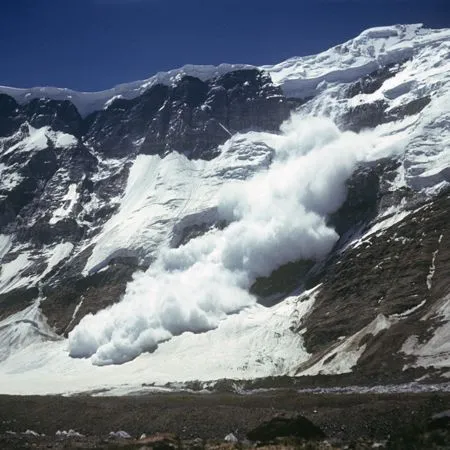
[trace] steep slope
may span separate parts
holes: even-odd
[[[315,56],[293,58],[274,66],[190,66],[99,93],[79,93],[57,88],[18,89],[2,87],[0,97],[0,380],[6,391],[25,393],[32,382],[39,393],[87,390],[113,385],[176,381],[291,375],[346,374],[351,383],[410,381],[426,374],[449,375],[448,244],[450,161],[450,30],[428,30],[417,24],[369,29],[354,39]],[[124,366],[98,367],[132,361]]]

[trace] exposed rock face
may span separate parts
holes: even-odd
[[[276,131],[283,120],[287,119],[296,102],[287,100],[279,88],[273,85],[269,76],[256,69],[235,71],[212,80],[204,82],[195,77],[185,76],[175,85],[171,87],[158,84],[150,88],[144,95],[132,100],[115,99],[105,111],[97,112],[87,118],[88,128],[86,135],[87,142],[100,152],[108,156],[124,156],[136,150],[136,142],[140,153],[164,155],[172,151],[177,151],[191,158],[210,159],[217,155],[217,147],[228,139],[230,135],[240,131],[255,130]]]
[[[329,260],[320,277],[323,287],[317,299],[315,306],[307,320],[304,344],[314,354],[365,327],[380,314],[395,319],[401,317],[399,321],[393,320],[392,325],[381,334],[366,340],[366,349],[359,360],[358,370],[375,377],[397,370],[401,372],[404,362],[400,350],[404,341],[401,336],[416,334],[425,339],[429,328],[439,323],[439,317],[425,321],[419,319],[431,311],[448,292],[448,281],[447,274],[450,267],[450,256],[447,250],[450,218],[450,197],[445,194],[390,228],[387,233],[372,233],[362,240],[361,244],[342,253],[337,253]],[[429,279],[433,256],[436,267],[430,284]],[[350,322],[348,318],[356,309],[358,313]]]
[[[430,103],[430,98],[426,96],[421,98],[413,100],[407,104],[400,107],[394,108],[388,111],[389,104],[382,100],[376,101],[372,103],[364,104],[356,106],[348,111],[341,119],[341,124],[343,127],[352,131],[358,132],[366,128],[373,128],[380,124],[391,122],[403,117],[417,114]]]
[[[20,105],[11,97],[5,94],[0,94],[0,136],[5,137],[10,136],[19,130],[20,126],[27,121],[32,127],[37,128],[48,126],[56,131],[60,131],[71,134],[78,137],[82,135],[82,119],[75,106],[69,101],[60,101],[43,98],[41,99],[35,99],[24,105]]]
[[[58,334],[66,336],[85,314],[95,313],[119,300],[124,293],[127,282],[131,280],[132,274],[137,270],[137,265],[132,261],[116,262],[112,261],[107,270],[82,278],[78,274],[71,278],[68,274],[59,274],[57,284],[53,286],[49,284],[44,290],[46,301],[42,303],[42,310]]]
[[[0,136],[9,136],[19,129],[19,127],[22,122],[20,116],[19,111],[20,109],[18,104],[13,98],[8,95],[4,94],[0,94]]]
[[[82,119],[75,106],[69,101],[59,101],[47,99],[35,99],[22,107],[23,114],[29,124],[35,128],[40,128],[45,126],[49,126],[55,131],[59,131],[71,134],[77,137],[81,137],[82,133]]]
[[[363,77],[355,83],[351,84],[347,90],[347,95],[350,99],[360,94],[372,94],[382,87],[383,83],[387,80],[395,76],[401,69],[403,64],[401,63],[394,64],[390,64],[386,65],[367,75]]]

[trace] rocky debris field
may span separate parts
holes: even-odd
[[[405,449],[450,448],[450,393],[392,394],[303,394],[290,389],[244,394],[197,394],[181,393],[118,397],[0,396],[0,449],[31,448],[135,448],[174,449],[251,448],[255,447],[320,449],[325,448],[378,448]]]

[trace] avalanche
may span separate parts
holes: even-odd
[[[256,303],[256,299],[249,294],[248,290],[257,277],[270,275],[273,270],[288,262],[300,259],[318,260],[328,253],[338,238],[337,233],[326,224],[326,217],[340,206],[346,197],[345,182],[356,166],[372,149],[374,137],[370,132],[359,135],[351,132],[342,132],[328,119],[302,119],[295,116],[281,127],[282,135],[258,134],[259,139],[275,150],[273,162],[267,169],[258,173],[248,180],[225,184],[218,195],[218,217],[231,224],[223,230],[215,229],[177,248],[162,247],[155,261],[145,273],[138,273],[129,285],[122,301],[94,315],[88,314],[69,335],[70,355],[74,357],[92,357],[93,363],[98,365],[123,363],[146,351],[154,351],[158,344],[186,331],[202,332],[215,328],[226,317]],[[132,184],[140,193],[139,198],[146,198],[140,190],[142,184]],[[128,189],[124,200],[136,198]],[[166,180],[169,186],[177,182],[176,178]]]

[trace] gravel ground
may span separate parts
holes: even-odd
[[[413,430],[418,429],[435,413],[450,409],[450,393],[386,394],[304,394],[291,390],[278,390],[244,395],[223,393],[201,394],[178,393],[120,397],[99,397],[81,396],[73,397],[51,396],[0,396],[0,449],[33,447],[44,448],[108,448],[113,444],[106,440],[110,432],[124,430],[136,439],[143,434],[169,433],[186,442],[196,439],[221,441],[231,431],[240,439],[245,439],[246,433],[261,423],[278,415],[291,416],[300,414],[308,418],[322,429],[332,442],[384,441],[393,435],[405,433],[413,438]],[[83,439],[62,441],[56,437],[56,431],[73,429],[87,437]],[[46,436],[23,435],[27,429]]]

